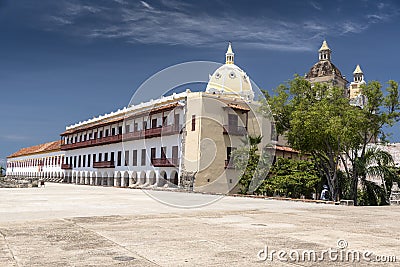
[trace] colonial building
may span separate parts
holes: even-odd
[[[344,95],[348,96],[347,90],[347,82],[346,77],[342,75],[339,69],[333,64],[331,60],[331,56],[332,52],[328,45],[326,41],[324,40],[321,47],[318,51],[319,55],[319,60],[312,66],[310,70],[305,76],[306,79],[312,83],[327,83],[331,85],[340,87],[344,89]]]
[[[6,174],[7,176],[24,177],[56,179],[55,181],[58,181],[63,178],[63,172],[61,168],[64,157],[64,153],[61,149],[61,140],[47,143],[21,149],[7,157],[7,165]]]
[[[318,62],[313,65],[310,70],[305,76],[305,79],[313,83],[326,83],[332,86],[337,86],[343,88],[343,92],[344,96],[348,97],[351,105],[362,107],[364,106],[367,100],[366,97],[361,94],[361,87],[366,84],[363,71],[361,69],[360,65],[357,65],[353,73],[353,80],[350,84],[346,78],[336,66],[332,62],[332,51],[329,47],[326,41],[324,40],[319,50],[318,49],[319,58]]]
[[[272,124],[257,112],[260,104],[254,100],[254,92],[248,75],[234,63],[234,53],[229,42],[225,63],[212,74],[204,91],[200,92],[184,91],[136,105],[129,106],[114,112],[93,118],[67,127],[61,135],[61,143],[57,151],[46,151],[46,160],[34,162],[36,158],[40,158],[39,152],[34,150],[30,154],[22,151],[16,155],[11,155],[8,159],[10,165],[25,159],[32,164],[32,169],[8,168],[7,175],[24,175],[28,173],[36,177],[44,177],[39,166],[53,166],[52,174],[63,178],[63,182],[80,184],[146,188],[151,187],[175,187],[188,185],[196,191],[224,193],[234,190],[240,177],[240,172],[233,167],[231,155],[232,151],[243,145],[245,135],[264,136],[260,147],[274,142],[271,138]],[[47,160],[55,156],[55,160]],[[47,174],[47,167],[43,171]]]

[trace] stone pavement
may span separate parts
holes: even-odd
[[[280,261],[275,254],[273,260],[262,261],[256,256],[267,245],[269,254],[272,250],[283,250],[287,252],[300,252],[313,250],[318,253],[329,248],[338,250],[337,241],[343,240],[339,245],[349,244],[343,251],[372,251],[374,256],[396,256],[400,262],[400,244],[398,219],[400,214],[400,208],[392,206],[380,207],[353,207],[308,203],[232,197],[224,197],[217,201],[218,196],[172,192],[152,192],[159,200],[169,203],[194,205],[211,202],[215,203],[197,208],[179,208],[163,204],[148,196],[148,192],[136,189],[131,189],[63,184],[47,184],[45,188],[0,189],[0,266],[168,266],[398,266],[400,263],[374,263],[361,260],[359,263],[333,261],[326,256],[324,261],[316,262],[306,260],[300,261]]]

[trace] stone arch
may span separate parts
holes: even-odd
[[[79,184],[80,184],[81,174],[80,172],[76,172],[76,182],[74,183]]]
[[[108,182],[107,185],[110,186],[114,186],[114,172],[109,172]]]
[[[95,180],[95,184],[99,186],[100,185],[102,185],[102,179],[103,181],[102,174],[100,172],[96,172],[95,175],[96,176]]]
[[[80,179],[79,180],[79,184],[85,184],[85,172],[84,171],[80,171],[79,173]]]
[[[102,176],[102,180],[101,185],[106,186],[107,186],[108,177],[108,173],[106,171],[104,172],[103,172]]]
[[[147,178],[146,184],[151,185],[157,184],[156,183],[156,172],[153,170],[152,170],[148,172],[148,180]]]
[[[129,180],[129,175],[128,171],[124,171],[122,175],[121,186],[126,187],[130,185]]]
[[[90,185],[96,185],[96,177],[95,172],[91,171],[89,173]]]
[[[147,172],[143,171],[141,173],[140,171],[140,176],[138,178],[138,184],[144,184],[146,181],[146,173]]]
[[[85,175],[85,183],[86,185],[90,184],[90,175],[88,171],[84,171]]]
[[[66,178],[66,182],[69,183],[73,182],[72,181],[71,172],[69,172],[69,171],[65,173]]]
[[[115,173],[114,183],[113,185],[117,187],[120,187],[121,185],[121,173],[122,172],[118,171],[116,172]]]
[[[168,180],[167,176],[167,172],[165,170],[161,170],[159,173],[159,186],[162,186],[166,184]]]
[[[179,186],[178,185],[179,181],[178,180],[178,172],[176,170],[172,170],[170,174],[170,178],[169,181],[171,185]]]
[[[132,173],[131,171],[130,178],[129,185],[132,186],[137,183],[138,179],[137,178],[137,172],[133,171]]]

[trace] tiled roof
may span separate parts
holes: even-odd
[[[245,111],[249,111],[250,109],[244,106],[238,104],[232,103],[231,103],[227,105],[229,106],[227,107],[231,107],[229,108]]]
[[[124,119],[128,119],[136,117],[145,115],[149,115],[164,111],[172,110],[176,107],[180,106],[178,102],[174,102],[176,103],[173,103],[152,108],[151,110],[139,112],[132,115],[127,116],[127,114],[120,114],[116,117],[114,116],[109,118],[105,118],[95,122],[89,124],[85,124],[72,129],[67,130],[62,133],[61,136],[66,136],[64,135],[72,134],[89,130],[99,127],[106,126],[115,123],[124,121]]]
[[[299,153],[299,151],[295,150],[290,147],[283,146],[277,145],[276,145],[275,149],[281,151],[296,153]]]
[[[61,141],[59,140],[57,141],[55,141],[38,145],[29,147],[23,148],[9,156],[6,158],[11,158],[28,155],[34,154],[47,152],[54,151],[60,151],[61,149]]]
[[[87,130],[93,129],[97,127],[105,126],[118,122],[122,122],[124,119],[124,117],[121,117],[121,115],[116,118],[114,117],[109,118],[105,118],[101,120],[94,123],[92,123],[89,125],[85,125],[79,126],[75,128],[68,130],[67,130],[60,135],[62,136],[75,133],[80,132]]]
[[[162,111],[166,111],[174,109],[174,108],[179,106],[179,103],[175,102],[176,103],[173,103],[157,107],[153,108],[150,112],[150,114],[154,114]]]

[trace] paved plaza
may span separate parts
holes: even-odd
[[[317,262],[307,259],[293,260],[288,255],[295,257],[295,252],[314,251],[318,253],[325,250],[372,252],[374,256],[396,256],[400,261],[400,229],[398,221],[400,208],[391,206],[381,207],[351,207],[322,204],[235,197],[224,197],[190,193],[146,191],[135,189],[89,186],[66,184],[47,184],[45,188],[0,189],[0,266],[215,266],[398,266],[398,263],[371,263],[361,258],[360,263],[329,258],[326,253],[323,261]],[[270,255],[273,250],[287,252],[286,257],[277,258],[277,253],[265,260],[265,255]],[[177,205],[187,207],[178,209]]]

